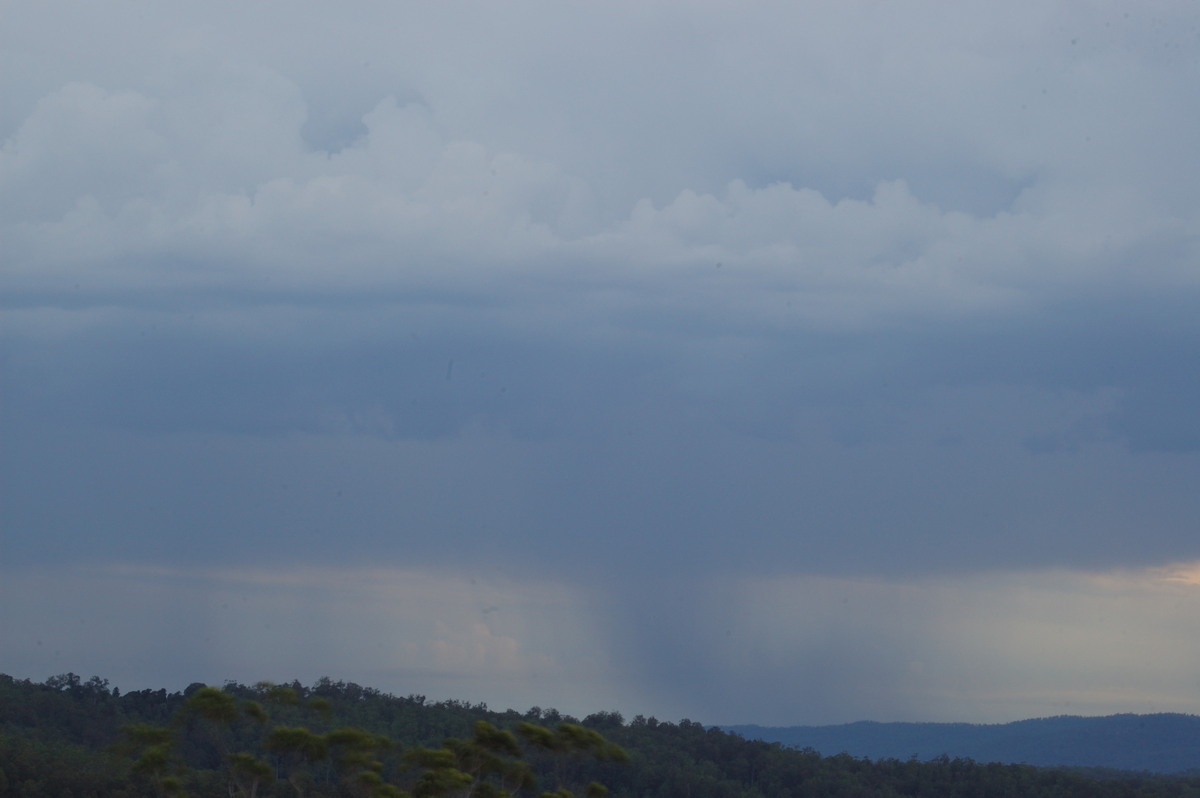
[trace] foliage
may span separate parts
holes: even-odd
[[[180,694],[146,690],[120,694],[103,680],[66,674],[39,684],[0,675],[0,796],[99,797],[166,796],[272,798],[375,798],[458,796],[465,798],[604,796],[642,798],[799,798],[838,796],[937,798],[941,796],[1092,798],[1200,797],[1200,775],[1160,776],[1145,773],[1077,771],[944,758],[928,761],[827,756],[743,737],[686,720],[673,724],[639,716],[628,722],[616,712],[595,713],[579,721],[549,709],[496,712],[462,701],[428,702],[424,696],[397,697],[349,683],[320,679],[315,685],[192,685]]]

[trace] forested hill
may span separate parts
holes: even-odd
[[[1200,798],[1200,776],[1056,769],[945,758],[926,763],[906,757],[870,760],[842,754],[831,756],[740,736],[690,720],[667,722],[639,715],[628,721],[617,712],[598,712],[579,720],[550,709],[496,711],[463,701],[429,701],[418,695],[399,697],[351,683],[321,679],[316,684],[191,685],[183,691],[149,690],[119,692],[102,679],[63,674],[40,683],[0,675],[0,798],[286,798],[573,798],[900,798],[1008,798]]]
[[[1179,714],[1121,715],[1101,717],[1062,716],[992,725],[957,723],[890,723],[864,722],[826,726],[763,727],[750,725],[721,727],[748,738],[773,741],[800,748],[811,748],[824,754],[846,753],[871,759],[917,757],[925,761],[941,755],[990,761],[1049,766],[1105,767],[1166,773],[1200,770],[1200,716]]]

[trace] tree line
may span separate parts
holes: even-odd
[[[465,701],[428,701],[423,695],[396,696],[351,683],[322,678],[313,684],[193,685],[182,691],[146,690],[121,693],[102,679],[65,674],[37,683],[0,675],[0,797],[65,798],[156,796],[275,798],[480,796],[582,797],[689,798],[803,798],[828,796],[937,798],[941,796],[1090,798],[1163,796],[1200,797],[1200,774],[1167,775],[1046,768],[945,758],[929,761],[823,756],[814,751],[743,738],[687,719],[674,723],[639,715],[628,721],[618,712],[599,712],[578,720],[552,709],[494,711]]]

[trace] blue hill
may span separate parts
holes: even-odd
[[[896,723],[864,722],[826,726],[765,727],[750,725],[722,726],[749,739],[773,741],[799,748],[810,748],[826,755],[847,753],[857,757],[929,760],[944,755],[953,758],[970,758],[980,762],[1022,763],[1041,766],[1099,767],[1165,773],[1200,771],[1200,716],[1166,713],[1145,715],[1126,714],[1100,717],[1061,716],[990,725],[959,723]]]

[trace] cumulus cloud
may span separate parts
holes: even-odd
[[[586,48],[572,70],[602,91],[572,91],[549,62],[555,34],[574,35],[578,21],[555,16],[485,47],[481,58],[523,40],[541,44],[531,65],[515,55],[477,83],[451,82],[449,72],[388,52],[385,70],[428,84],[426,89],[378,95],[351,120],[362,132],[331,152],[306,143],[302,129],[328,89],[283,54],[236,52],[236,39],[205,42],[228,53],[216,65],[193,54],[165,65],[159,78],[133,87],[92,82],[81,76],[41,97],[6,140],[0,165],[11,207],[5,217],[9,264],[39,287],[72,261],[71,277],[109,287],[131,260],[142,263],[122,286],[271,281],[274,290],[339,287],[404,290],[429,282],[464,289],[464,280],[487,280],[481,294],[533,262],[556,276],[581,263],[592,281],[609,282],[614,261],[628,263],[637,286],[692,293],[696,279],[671,267],[724,264],[743,273],[733,298],[793,288],[809,298],[792,315],[870,318],[880,304],[973,311],[1018,296],[1059,296],[1083,279],[1092,287],[1128,284],[1128,251],[1152,247],[1163,255],[1139,270],[1138,280],[1190,281],[1196,203],[1186,173],[1187,86],[1170,63],[1139,60],[1137,22],[1119,18],[1127,36],[1100,35],[1081,53],[1069,40],[1036,39],[1031,63],[1010,75],[1006,39],[970,58],[954,46],[936,70],[881,32],[896,23],[944,45],[953,29],[997,37],[1012,20],[950,16],[933,28],[861,10],[796,18],[794,46],[778,40],[779,21],[751,13],[720,38],[716,26],[731,23],[727,8],[697,10],[689,37],[665,36],[666,18],[650,14],[634,34],[635,57],[650,58],[653,41],[664,68],[635,77],[620,53]],[[568,151],[543,138],[550,109],[521,107],[523,97],[542,97],[584,128],[562,136],[568,147],[591,141],[588,125],[617,139],[616,150]],[[1008,198],[983,213],[945,200],[946,191],[989,193],[988,169],[1010,183]],[[520,127],[508,110],[491,127],[461,109],[496,111],[504,98],[531,114]],[[730,161],[731,155],[760,151],[775,136],[770,169]],[[804,165],[830,162],[838,175],[855,174],[855,187],[835,186]],[[1063,96],[1024,112],[1013,93],[1036,97],[1057,83]],[[896,85],[875,95],[835,92],[839,81],[858,88],[878,78]],[[729,104],[738,128],[706,131],[702,125]],[[969,143],[954,176],[929,179],[934,162],[944,165]],[[1099,13],[1075,26],[1107,30],[1118,21]],[[782,106],[819,122],[763,118]],[[593,11],[600,31],[616,36],[613,19]],[[674,174],[657,176],[657,161],[681,160]],[[1150,148],[1144,130],[1152,118],[1163,132]],[[748,57],[753,36],[765,37],[759,57]],[[717,54],[715,67],[695,52],[696,44]],[[932,95],[925,109],[915,103],[918,90]],[[1134,60],[1138,76],[1116,78]],[[496,98],[480,97],[480,88],[495,84]],[[1023,142],[1019,157],[998,150]],[[434,30],[448,22],[433,13]]]

